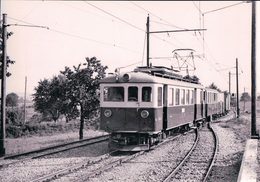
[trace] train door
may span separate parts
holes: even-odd
[[[204,93],[202,89],[200,91],[200,115],[202,119],[204,116]]]
[[[163,87],[163,130],[166,130],[167,126],[167,113],[168,115],[167,110],[168,110],[167,108],[168,102],[168,98],[167,100],[168,96],[168,87],[169,86],[165,85]]]
[[[209,96],[207,92],[206,91],[205,89],[204,92],[204,96],[203,97],[204,101],[205,113],[204,117],[207,118],[208,114],[208,98]]]
[[[193,96],[192,96],[194,100],[193,99],[194,109],[194,121],[198,120],[197,119],[197,90],[195,87],[194,91]]]

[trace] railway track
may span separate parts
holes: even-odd
[[[201,181],[205,182],[207,179],[210,173],[217,155],[218,147],[218,139],[216,134],[212,128],[211,129],[210,124],[208,124],[208,127],[203,127],[200,131],[196,130],[196,138],[194,143],[191,149],[175,169],[163,180],[164,182],[177,181]]]
[[[43,176],[37,179],[31,181],[31,182],[48,181],[86,181],[93,177],[97,177],[96,176],[101,174],[104,172],[113,168],[129,161],[145,153],[145,151],[143,151],[132,153],[126,152],[122,153],[117,151],[114,151],[114,152],[101,156],[99,160],[93,161],[84,162],[62,170],[58,171],[54,173]],[[177,135],[157,145],[151,147],[151,149],[154,149],[170,141],[175,139],[181,135]]]
[[[0,163],[0,168],[8,167],[9,166],[13,164],[16,164],[20,162],[28,161],[34,159],[41,158],[47,156],[74,149],[102,142],[107,141],[109,137],[109,135],[104,135],[96,137],[95,137],[77,141],[71,142],[53,146],[40,149],[22,153],[13,155],[6,156],[4,159],[4,161],[1,165]]]

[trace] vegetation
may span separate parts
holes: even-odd
[[[62,87],[64,87],[66,82],[66,78],[60,75],[59,76],[55,76],[50,80],[45,79],[40,81],[38,87],[35,88],[35,94],[33,94],[34,98],[34,106],[36,111],[38,111],[44,115],[51,115],[52,119],[56,122],[57,120],[60,116],[62,112],[63,103],[65,94],[65,89]]]
[[[18,98],[19,98],[17,94],[15,93],[11,93],[7,95],[6,98],[6,106],[14,108],[14,107],[18,105]]]
[[[3,46],[2,45],[3,41],[2,36],[2,32],[3,30],[1,25],[0,28],[0,57],[2,60],[2,50]],[[16,62],[12,60],[8,57],[10,56],[7,56],[6,60],[7,66],[6,64],[7,68],[10,66],[10,65],[15,63]],[[2,77],[2,70],[1,72],[2,68],[2,64],[1,66],[2,63],[0,62],[1,63],[0,66],[0,81]],[[14,33],[12,32],[8,32],[7,35],[7,39]],[[7,77],[11,76],[11,73],[7,71],[6,75]]]
[[[98,113],[99,101],[99,80],[105,77],[105,73],[107,66],[101,65],[100,61],[96,59],[96,57],[91,58],[86,58],[84,63],[77,66],[73,66],[73,69],[66,66],[64,72],[63,70],[59,76],[55,76],[50,80],[45,79],[42,81],[40,81],[38,87],[35,88],[34,101],[35,110],[43,114],[50,114],[53,120],[57,121],[61,115],[61,114],[65,115],[67,121],[73,118],[80,117],[79,139],[83,139],[84,120],[89,119],[94,116]]]
[[[214,82],[212,83],[208,86],[209,88],[214,89],[220,92],[222,91],[216,86]]]
[[[240,99],[240,101],[242,101],[247,102],[251,100],[251,97],[248,92],[244,92],[243,94],[242,92],[242,95]]]

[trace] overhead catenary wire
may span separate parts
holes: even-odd
[[[42,26],[44,27],[48,27],[48,30],[53,32],[68,36],[76,38],[83,40],[85,40],[93,42],[107,46],[109,46],[119,48],[127,51],[132,52],[136,54],[143,54],[140,51],[132,50],[126,47],[125,47],[111,43],[98,40],[93,39],[91,38],[85,37],[75,34],[70,33],[55,29],[51,28],[47,26]],[[23,25],[26,26],[38,26],[34,24],[33,23],[27,22],[26,21],[17,19],[18,18],[7,17],[7,18],[20,22],[27,24],[29,25]],[[13,23],[12,25],[14,25]]]
[[[106,14],[115,18],[118,20],[119,20],[124,23],[140,31],[145,32],[147,32],[141,28],[140,28],[133,24],[113,14],[101,8],[86,1],[82,1],[89,5],[99,10],[100,11],[101,11]],[[179,45],[174,44],[171,42],[161,38],[156,35],[150,34],[156,38],[169,44],[170,45],[177,46]]]
[[[181,29],[185,29],[185,28],[175,25],[169,22],[158,16],[151,12],[152,11],[147,10],[141,6],[131,1],[128,1],[137,7],[147,12],[151,15],[159,19],[160,20],[165,22],[176,28]]]
[[[237,3],[222,7],[217,9],[211,10],[204,12],[203,11],[203,15],[207,14],[221,10],[235,6],[239,5],[243,3],[247,3],[247,1],[243,1],[238,3]]]
[[[101,8],[100,8],[97,6],[86,1],[82,1],[85,3],[103,12],[104,13],[109,15],[115,18],[128,25],[138,30],[145,32],[146,31],[140,28],[135,25],[132,25],[134,24],[127,22],[129,21],[126,21],[123,19],[115,15],[114,15],[111,13]]]

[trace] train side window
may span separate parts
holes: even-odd
[[[145,102],[151,102],[152,100],[152,88],[150,87],[143,87],[142,90],[142,101]]]
[[[190,90],[186,90],[186,104],[189,105],[190,103]]]
[[[203,91],[200,91],[200,100],[202,104],[203,102]]]
[[[110,101],[123,102],[124,100],[124,87],[104,87],[104,92],[103,90],[104,96],[104,101]]]
[[[191,97],[190,104],[194,104],[194,90],[192,90],[191,93]]]
[[[169,106],[173,106],[174,104],[174,89],[172,88],[169,89],[169,95],[168,93],[169,97],[168,100],[169,98]]]
[[[181,89],[181,105],[185,105],[185,89]]]
[[[180,89],[177,88],[175,94],[175,105],[180,105]]]
[[[130,87],[128,87],[128,101],[133,102],[137,102],[138,100],[138,87],[132,86]]]
[[[158,106],[162,106],[162,87],[158,87]]]

